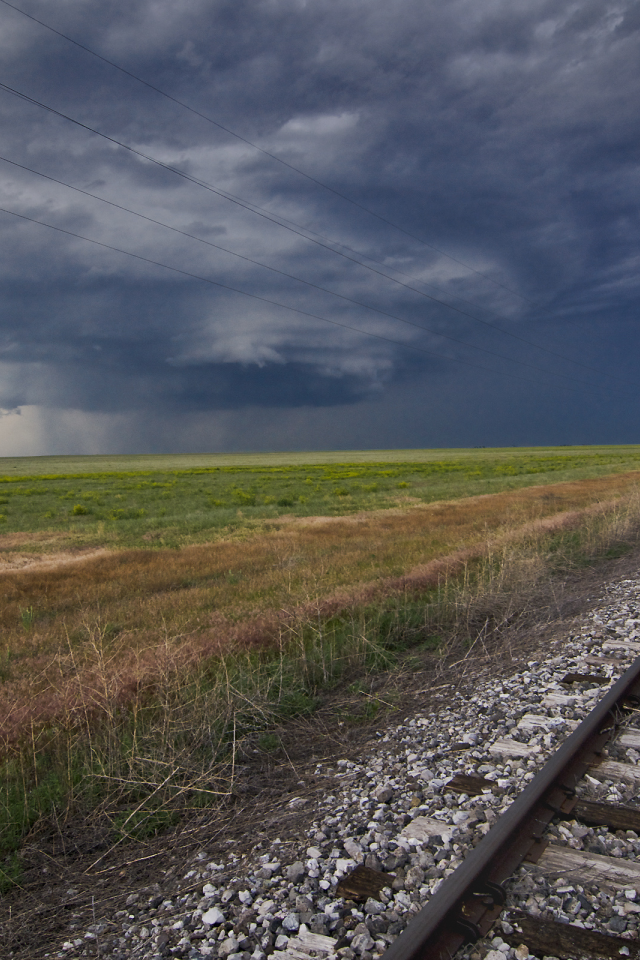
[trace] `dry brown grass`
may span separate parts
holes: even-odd
[[[0,733],[7,743],[36,719],[72,714],[88,699],[95,707],[125,701],[153,677],[234,645],[252,646],[276,641],[287,625],[313,615],[324,615],[394,593],[421,590],[463,568],[466,562],[517,537],[539,537],[541,533],[578,524],[586,512],[611,511],[618,499],[636,490],[640,474],[629,474],[523,489],[464,500],[339,518],[305,519],[267,524],[260,533],[176,550],[136,550],[105,554],[78,562],[0,573],[2,647],[0,651],[4,681],[0,695]]]

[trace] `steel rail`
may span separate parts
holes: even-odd
[[[640,702],[640,656],[573,732],[450,877],[443,882],[431,899],[387,950],[381,960],[450,960],[464,943],[472,942],[487,934],[503,908],[506,895],[501,885],[527,857],[534,860],[544,830],[555,815],[570,813],[577,801],[575,787],[615,733],[625,701]]]

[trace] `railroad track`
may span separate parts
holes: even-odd
[[[623,674],[600,698],[582,723],[565,719],[564,726],[571,733],[457,868],[438,886],[428,902],[382,956],[382,960],[451,960],[455,957],[490,960],[535,957],[568,960],[603,960],[618,957],[640,958],[639,939],[595,929],[599,919],[583,892],[590,888],[625,893],[618,928],[625,930],[627,914],[640,915],[640,859],[627,859],[621,847],[606,855],[605,833],[631,844],[634,854],[640,854],[640,807],[611,800],[588,799],[589,791],[604,782],[625,784],[640,795],[640,750],[640,642],[612,637],[605,640],[597,657],[589,656],[585,673],[569,672],[543,700],[544,711],[524,714],[516,728],[523,732],[548,731],[563,710],[575,704],[574,688],[596,690],[609,682],[600,669],[608,663],[620,664],[606,653],[637,657]],[[519,882],[521,876],[545,878],[555,883],[556,903],[570,901],[563,921],[545,918]],[[338,886],[338,893],[355,902],[378,897],[389,877],[358,865]],[[443,798],[456,794],[459,802],[501,791],[500,782],[476,775],[456,774],[443,785]],[[276,960],[302,960],[310,956],[330,957],[339,945],[335,941],[302,934]],[[401,836],[419,844],[450,839],[441,821],[420,815],[401,831]],[[520,739],[500,737],[489,746],[489,753],[502,759],[531,757],[531,748]],[[580,839],[595,829],[599,829],[600,851],[580,849]],[[625,751],[633,762],[622,762],[608,757],[610,750]],[[591,923],[574,915],[581,911],[591,917]]]
[[[560,845],[548,836],[550,824],[559,825],[559,833],[570,840],[586,835],[593,826],[624,832],[625,839],[637,840],[640,833],[640,808],[618,803],[588,800],[580,795],[600,777],[640,786],[640,766],[607,759],[607,748],[613,744],[628,751],[640,751],[640,729],[631,729],[640,707],[640,657],[639,656],[580,724],[573,722],[574,731],[456,869],[438,888],[428,903],[384,953],[383,960],[448,960],[459,955],[484,957],[488,960],[504,960],[510,954],[521,960],[529,956],[597,960],[620,957],[640,958],[639,941],[587,928],[584,923],[543,919],[519,905],[518,870],[524,864],[526,872],[561,881],[558,891],[580,908],[582,890],[592,885],[611,890],[624,890],[629,912],[640,913],[640,862]],[[390,880],[384,874],[358,866],[339,883],[338,892],[348,900],[375,899]],[[302,960],[311,956],[330,957],[335,953],[337,941],[304,933],[275,955],[278,960]],[[461,774],[453,777],[444,787],[444,792],[473,797],[501,790],[493,780]],[[559,709],[573,704],[572,685],[600,685],[606,680],[601,673],[568,674],[563,680],[567,693],[551,693],[546,699],[546,706]],[[401,833],[419,843],[446,836],[442,821],[418,816]],[[529,749],[516,739],[500,738],[491,747],[492,754],[503,757],[522,757]],[[550,716],[525,714],[520,729],[545,728]],[[613,641],[607,647],[640,653],[640,644]],[[500,934],[489,943],[486,937],[502,915]],[[469,951],[469,944],[479,944],[481,949]]]
[[[482,940],[506,907],[509,893],[506,886],[523,863],[536,864],[541,873],[567,880],[565,893],[575,893],[575,885],[597,884],[628,891],[629,904],[635,906],[636,892],[640,892],[640,863],[554,844],[545,838],[552,820],[565,825],[568,836],[580,837],[582,828],[595,825],[628,832],[636,840],[640,829],[640,809],[611,802],[597,802],[581,799],[578,789],[585,776],[602,777],[640,784],[640,766],[605,759],[607,746],[614,741],[631,750],[640,749],[640,731],[625,730],[629,716],[640,708],[640,660],[639,656],[556,752],[458,868],[438,890],[405,931],[387,950],[383,960],[451,960],[464,945]],[[587,929],[582,925],[552,922],[510,908],[505,926],[510,929],[509,940],[523,943],[519,953],[576,958],[640,957],[640,945],[629,940]],[[449,782],[449,789],[479,794],[494,787],[493,782],[464,776],[459,783]],[[493,749],[503,755],[519,755],[521,743],[502,739]],[[601,674],[567,675],[565,684],[601,682]],[[414,835],[427,835],[429,824],[413,823]],[[567,705],[572,697],[554,694],[557,706]],[[543,726],[546,718],[529,717],[529,723]],[[640,646],[628,643],[626,649]]]

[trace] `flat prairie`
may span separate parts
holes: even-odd
[[[329,514],[242,517],[232,525],[211,525],[208,541],[202,543],[202,531],[171,547],[162,546],[163,536],[150,538],[144,547],[126,548],[127,532],[113,537],[79,536],[74,528],[35,529],[33,516],[25,529],[0,534],[0,678],[0,733],[7,744],[34,722],[46,722],[71,709],[78,690],[93,684],[99,658],[101,682],[117,700],[151,680],[162,658],[186,665],[239,647],[254,648],[279,642],[293,624],[382,601],[386,596],[423,591],[460,570],[460,566],[518,539],[567,529],[594,514],[615,510],[617,502],[637,490],[640,474],[634,471],[550,484],[549,455],[484,459],[480,479],[513,488],[464,497],[459,488],[475,488],[479,477],[469,477],[468,454],[462,460],[466,477],[459,478],[453,461],[444,462],[453,478],[416,473],[416,463],[364,466],[365,476],[393,482],[394,505],[337,514],[333,494],[329,494]],[[448,481],[459,498],[426,502],[430,483],[436,487]],[[99,482],[117,491],[132,475],[108,477],[101,473]],[[533,467],[547,467],[542,485],[519,486],[524,476],[531,484]],[[272,481],[280,490],[298,468],[282,468]],[[255,475],[239,476],[233,467],[233,491],[255,482]],[[348,464],[342,471],[362,485],[363,470]],[[520,474],[496,472],[506,463],[511,469],[515,460],[524,469]],[[133,474],[133,484],[165,482]],[[351,490],[338,504],[352,503],[358,491]],[[582,462],[573,465],[577,473],[586,468]],[[340,490],[348,487],[343,475]],[[387,486],[382,497],[392,497]]]
[[[251,535],[282,518],[334,517],[413,507],[534,486],[606,476],[640,470],[640,446],[500,449],[332,452],[312,454],[109,457],[53,457],[0,460],[0,558],[24,563],[48,553],[72,550],[135,547],[158,550]]]

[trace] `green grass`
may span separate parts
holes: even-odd
[[[0,763],[0,888],[9,888],[19,875],[19,848],[29,830],[50,812],[99,809],[111,820],[114,838],[150,836],[171,825],[183,809],[214,802],[229,786],[231,760],[241,745],[254,745],[267,752],[279,749],[278,726],[291,718],[311,715],[324,695],[338,684],[351,683],[356,705],[344,715],[349,723],[371,722],[382,706],[367,694],[367,677],[400,665],[418,669],[425,655],[440,656],[462,586],[451,583],[449,599],[433,593],[382,602],[354,613],[302,623],[280,648],[211,658],[189,673],[168,675],[124,707],[114,706],[102,716],[63,718],[54,726],[32,730],[20,749]],[[30,534],[41,538],[37,549],[59,549],[61,537],[74,543],[118,546],[171,547],[253,529],[283,516],[341,515],[609,475],[640,470],[640,446],[509,449],[336,452],[322,454],[137,457],[55,457],[0,460],[0,534],[22,533],[27,536],[5,541],[4,550],[22,549]],[[593,551],[583,528],[544,537],[544,562],[550,572],[593,562],[593,556],[620,556],[630,546],[622,537],[603,535]],[[19,633],[32,645],[42,614],[27,599],[19,609]],[[0,681],[10,678],[18,654],[0,646]],[[102,629],[105,640],[123,629],[116,613]],[[228,584],[240,584],[244,575],[235,565],[223,575]]]
[[[295,516],[337,515],[497,492],[518,487],[575,480],[640,469],[640,446],[609,447],[511,448],[487,450],[361,452],[277,455],[28,458],[0,460],[0,533],[19,532],[63,534],[78,543],[101,543],[126,546],[175,546],[242,529],[287,514]]]
[[[341,464],[398,463],[427,463],[435,460],[490,459],[551,455],[572,458],[577,456],[610,455],[636,459],[640,450],[639,445],[616,445],[587,446],[580,445],[547,447],[413,449],[260,453],[190,454],[52,456],[12,458],[8,457],[0,458],[0,474],[7,476],[23,476],[138,471],[161,472],[199,468],[236,467],[276,467]]]
[[[208,806],[233,789],[233,761],[239,750],[274,752],[280,748],[279,724],[315,713],[322,694],[352,675],[365,676],[396,665],[412,642],[422,639],[423,649],[436,650],[441,640],[424,632],[437,591],[431,591],[418,601],[393,600],[382,611],[375,607],[364,608],[357,616],[337,615],[320,624],[301,622],[280,647],[211,658],[190,673],[169,675],[150,689],[141,689],[134,703],[113,710],[38,729],[13,755],[0,762],[0,893],[8,891],[19,878],[19,850],[25,836],[43,817],[97,809],[110,822],[112,843],[125,839],[143,840],[175,825],[185,810]],[[374,719],[380,705],[364,699],[360,709],[345,719],[356,724]]]
[[[189,670],[164,666],[148,685],[141,684],[132,702],[100,704],[94,697],[96,677],[88,679],[86,716],[82,709],[42,727],[32,726],[23,739],[0,763],[0,893],[19,882],[21,844],[43,818],[91,812],[110,823],[113,843],[130,837],[144,839],[172,826],[187,811],[214,804],[234,791],[234,759],[258,749],[267,752],[279,750],[281,725],[294,718],[312,715],[337,687],[351,698],[338,715],[345,722],[357,725],[373,721],[388,701],[369,695],[372,677],[384,671],[399,671],[395,692],[401,699],[408,673],[422,669],[426,657],[441,662],[454,651],[459,660],[490,623],[501,624],[530,605],[532,585],[553,572],[562,573],[606,556],[618,556],[637,541],[640,511],[632,494],[627,505],[587,520],[577,528],[525,539],[502,554],[470,563],[462,577],[447,579],[441,586],[372,603],[333,616],[292,621],[278,643],[262,648],[209,657]],[[26,607],[23,628],[30,631],[33,611]],[[118,632],[114,622],[103,629]],[[503,655],[498,636],[497,656]]]

